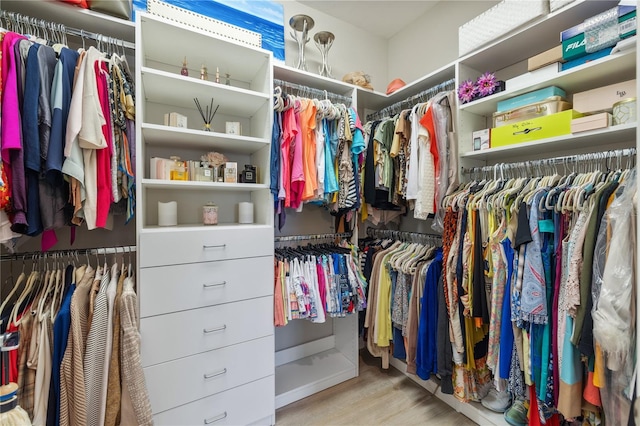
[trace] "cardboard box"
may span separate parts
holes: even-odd
[[[562,45],[558,45],[546,51],[532,57],[528,59],[528,71],[533,71],[546,66],[553,63],[563,61],[562,50],[563,52]]]
[[[586,48],[587,40],[584,31],[585,25],[584,23],[566,30],[561,33],[561,39],[563,51],[563,59],[566,60],[576,59],[587,54]],[[620,38],[627,38],[636,34],[636,13],[635,6],[619,6],[618,30]],[[605,29],[600,36],[608,38]],[[619,14],[624,12],[624,14]]]
[[[617,102],[624,99],[636,97],[636,81],[635,79],[577,93],[573,94],[573,106],[574,110],[584,113],[588,113],[605,111],[612,112],[613,105]]]
[[[553,96],[559,96],[566,99],[566,92],[563,90],[555,86],[551,86],[530,92],[501,101],[497,102],[497,112],[503,112],[533,103],[539,102]]]
[[[608,127],[612,125],[612,114],[605,112],[597,114],[577,118],[571,121],[571,133],[577,133],[587,131],[595,130]]]
[[[226,162],[224,170],[224,182],[227,183],[237,183],[237,162]]]
[[[529,120],[522,121],[497,128],[491,129],[491,147],[494,148],[527,142],[570,134],[571,132],[571,121],[575,118],[581,117],[583,115],[574,110],[568,110],[562,112]]]
[[[485,129],[481,130],[472,132],[473,144],[473,151],[488,149],[490,148],[490,129]]]

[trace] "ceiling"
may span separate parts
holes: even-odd
[[[345,0],[341,1],[325,0],[297,0],[301,3],[377,35],[386,39],[390,38],[427,11],[437,4],[440,0],[405,1],[365,0]]]

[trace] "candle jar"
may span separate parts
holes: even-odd
[[[218,225],[218,207],[213,202],[209,202],[202,207],[203,219],[203,225]]]

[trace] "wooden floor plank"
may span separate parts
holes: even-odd
[[[378,359],[373,358],[365,351],[361,351],[359,368],[360,376],[277,410],[275,423],[279,426],[297,426],[306,425],[310,426],[345,425],[396,425],[471,426],[477,424],[457,412],[395,369],[382,370]]]

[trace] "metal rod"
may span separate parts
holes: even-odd
[[[285,94],[289,90],[296,90],[299,96],[303,97],[314,96],[319,98],[328,99],[334,102],[343,103],[346,105],[350,105],[352,101],[352,97],[331,92],[294,83],[293,83],[278,79],[273,79],[274,86],[280,86]]]
[[[112,44],[116,47],[135,50],[135,44],[130,42],[101,34],[65,26],[65,25],[27,16],[19,13],[11,12],[4,10],[0,10],[0,17],[4,20],[13,25],[23,25],[27,28],[38,27],[46,32],[61,32],[69,35],[76,36],[81,38],[94,40],[100,43],[108,43]],[[14,31],[18,28],[9,28]]]
[[[28,258],[34,258],[47,256],[53,254],[67,254],[71,255],[76,254],[80,255],[89,254],[102,255],[137,252],[136,246],[116,246],[118,247],[98,248],[72,249],[68,250],[52,250],[44,252],[28,252],[0,255],[0,261],[11,260],[18,260]]]
[[[370,121],[392,116],[404,109],[412,108],[417,103],[422,103],[426,102],[437,95],[439,93],[443,91],[455,90],[455,79],[450,79],[436,85],[386,107],[381,110],[368,115],[366,121]]]
[[[618,157],[632,157],[636,155],[636,148],[628,148],[626,149],[618,149],[595,153],[579,154],[542,159],[533,160],[521,162],[505,163],[501,163],[491,166],[487,166],[467,168],[462,168],[462,174],[468,174],[507,171],[513,169],[529,169],[533,167],[542,167],[552,165],[573,163],[586,162],[609,161]]]
[[[343,233],[334,233],[318,234],[302,235],[282,236],[278,236],[274,237],[274,242],[297,241],[302,241],[319,239],[338,238],[349,238],[353,235],[349,232],[345,232]]]
[[[443,237],[439,234],[433,234],[414,232],[393,230],[387,229],[373,228],[369,227],[371,228],[367,228],[367,235],[371,237],[377,236],[378,237],[387,237],[392,238],[396,240],[409,241],[409,240],[414,241],[420,239],[428,239],[439,240]]]

